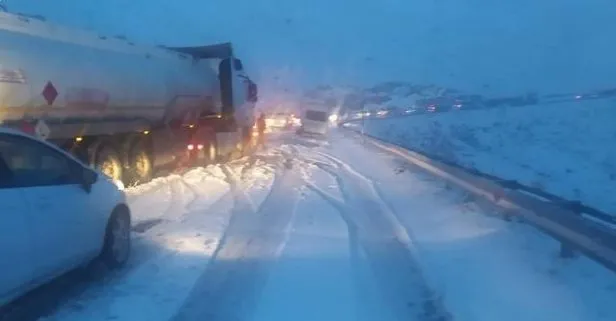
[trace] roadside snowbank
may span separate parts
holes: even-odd
[[[218,166],[209,166],[205,168],[197,168],[180,175],[173,175],[157,178],[148,183],[129,188],[126,191],[128,202],[131,209],[134,225],[150,221],[163,219],[168,220],[179,218],[186,213],[185,207],[190,203],[198,201],[202,207],[206,208],[229,191],[229,184],[225,181],[225,177]]]
[[[595,101],[523,107],[516,107],[422,115],[393,119],[371,119],[366,121],[366,132],[374,136],[399,145],[438,156],[461,165],[503,178],[516,180],[524,184],[542,189],[570,200],[577,200],[607,212],[616,213],[616,157],[614,142],[616,138],[616,127],[612,124],[616,116],[616,103],[612,101]]]

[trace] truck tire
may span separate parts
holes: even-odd
[[[140,140],[127,150],[129,154],[128,161],[128,172],[126,176],[129,185],[133,185],[147,183],[152,179],[153,173],[152,162],[148,150],[144,141]]]
[[[115,149],[108,145],[104,145],[99,148],[96,154],[96,158],[94,164],[95,167],[108,176],[116,180],[123,181],[123,168],[122,163],[118,154]]]

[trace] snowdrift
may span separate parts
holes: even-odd
[[[570,200],[577,200],[607,212],[616,214],[616,158],[616,148],[614,144],[616,137],[616,128],[613,121],[616,117],[616,101],[593,101],[548,105],[541,105],[419,115],[392,119],[371,119],[366,121],[366,132],[376,137],[402,146],[431,154],[466,167],[503,178],[516,180],[523,184],[539,188]]]

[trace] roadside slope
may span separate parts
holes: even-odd
[[[599,101],[584,101],[562,104],[512,107],[421,115],[392,119],[371,119],[366,121],[366,132],[376,137],[401,146],[430,154],[466,167],[506,179],[516,180],[526,185],[539,188],[567,199],[576,200],[610,213],[616,213],[616,199],[612,197],[616,192],[616,148],[612,148],[616,133],[612,120],[616,118],[616,105],[613,100]]]

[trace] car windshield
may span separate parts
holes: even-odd
[[[616,0],[280,0],[276,1],[62,0],[0,0],[0,135],[22,130],[35,145],[0,141],[0,321],[42,320],[55,321],[107,320],[134,321],[615,321],[616,313]],[[42,140],[66,152],[59,154],[35,147]]]

